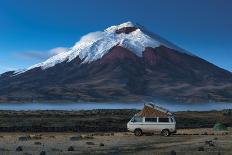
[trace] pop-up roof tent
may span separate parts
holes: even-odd
[[[165,117],[172,116],[172,113],[171,113],[167,110],[158,106],[155,105],[151,103],[146,103],[145,105],[144,103],[144,107],[138,114],[137,112],[136,116],[147,117]]]

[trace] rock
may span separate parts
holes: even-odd
[[[72,146],[71,145],[68,149],[68,151],[74,151],[74,147]]]
[[[22,136],[17,139],[20,141],[26,141],[31,140],[31,137],[29,136]]]
[[[42,139],[42,135],[41,134],[38,134],[34,135],[30,135],[31,139],[33,139],[37,140]]]
[[[95,145],[95,143],[91,142],[86,142],[87,145]]]
[[[35,145],[42,145],[42,143],[40,142],[34,142]]]
[[[82,136],[78,136],[80,135],[76,136],[70,137],[70,140],[73,141],[78,141],[82,139]]]
[[[204,151],[204,147],[198,147],[198,151]]]
[[[23,151],[22,146],[18,146],[16,149],[16,151]]]
[[[170,155],[176,155],[176,153],[173,149],[170,153]]]
[[[104,146],[104,144],[102,143],[100,143],[99,146]]]
[[[45,151],[41,151],[39,155],[46,155],[46,152]]]

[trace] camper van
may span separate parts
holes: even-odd
[[[168,136],[171,134],[176,132],[176,123],[175,118],[171,113],[166,110],[156,106],[152,105],[145,105],[143,110],[141,111],[137,114],[129,121],[127,125],[127,129],[132,132],[137,136],[141,136],[144,133],[162,133],[160,134],[164,136]]]

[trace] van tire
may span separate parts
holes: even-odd
[[[162,129],[161,135],[166,137],[170,136],[170,131],[168,129],[164,129],[163,131]]]
[[[135,129],[134,131],[134,135],[137,136],[142,136],[142,134],[143,134],[141,129]]]

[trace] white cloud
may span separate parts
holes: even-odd
[[[49,51],[49,55],[52,56],[62,53],[69,51],[69,48],[63,47],[58,47],[54,48],[50,50]]]
[[[27,59],[34,59],[43,60],[48,58],[48,53],[46,52],[32,50],[28,51],[25,51],[16,53],[17,58],[19,56],[20,58]]]
[[[70,49],[66,47],[58,47],[45,51],[38,51],[34,50],[19,52],[16,53],[16,56],[25,59],[35,59],[43,61],[55,55],[59,54],[63,52],[66,52]]]
[[[95,41],[101,38],[102,37],[104,32],[100,31],[96,31],[98,32],[94,32],[88,33],[88,34],[83,36],[82,38],[81,36],[80,42],[90,42]]]

